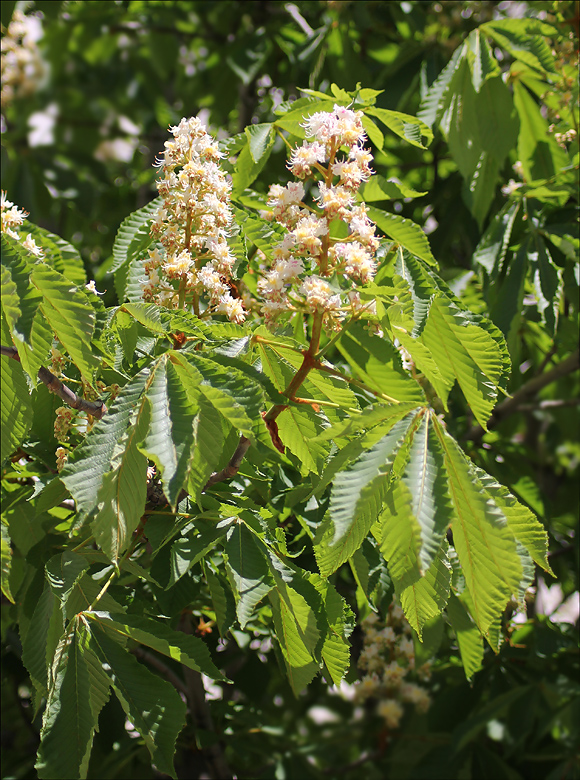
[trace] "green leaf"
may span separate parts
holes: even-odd
[[[500,68],[498,63],[492,53],[488,43],[480,28],[472,31],[469,36],[468,42],[473,52],[472,73],[472,80],[475,91],[479,92],[483,83],[488,79],[500,75]]]
[[[193,670],[204,674],[215,680],[226,681],[226,679],[213,663],[208,648],[202,639],[172,629],[164,623],[153,618],[131,614],[119,614],[103,612],[90,612],[85,615],[86,619],[96,623],[113,638],[126,637],[145,645]]]
[[[233,587],[236,598],[236,611],[241,628],[243,629],[253,613],[256,606],[271,590],[274,586],[264,554],[260,543],[243,522],[236,521],[228,531],[224,549],[227,556],[226,562],[228,574]]]
[[[97,721],[91,706],[91,677],[76,635],[62,644],[55,671],[55,680],[49,692],[45,709],[40,737],[40,745],[35,766],[40,778],[70,780],[70,778],[86,778],[94,733]]]
[[[110,465],[117,443],[125,437],[128,426],[143,393],[149,372],[144,370],[130,381],[122,390],[106,415],[96,423],[84,441],[72,454],[60,475],[61,479],[77,503],[78,518],[79,522],[97,507],[97,496],[102,484],[104,475],[112,469]]]
[[[460,599],[451,591],[446,610],[452,627],[455,632],[463,666],[467,680],[471,680],[474,674],[481,669],[484,649],[481,634],[468,611]]]
[[[190,465],[187,487],[188,492],[197,502],[212,472],[216,470],[221,458],[225,440],[224,430],[225,422],[221,414],[203,395],[199,397],[199,411],[194,420],[194,428],[195,444]]]
[[[363,523],[368,531],[379,514],[382,497],[389,477],[389,471],[394,459],[414,420],[414,413],[410,412],[400,421],[380,425],[384,433],[381,439],[370,449],[362,453],[357,460],[348,465],[346,469],[337,473],[334,480],[330,501],[330,515],[335,527],[333,546],[337,544],[345,535],[350,533],[353,522]]]
[[[409,491],[412,498],[411,507],[412,515],[417,521],[420,531],[420,548],[418,557],[421,569],[427,571],[437,555],[453,516],[448,492],[442,450],[430,423],[432,413],[428,412],[422,419],[414,435],[409,451],[409,456],[401,479]]]
[[[389,426],[390,430],[371,449],[366,451],[335,478],[331,499],[330,514],[319,527],[314,542],[315,555],[322,576],[328,576],[353,555],[360,546],[380,512],[388,482],[390,468],[399,449],[414,419],[414,413],[409,413],[404,419]]]
[[[176,690],[172,685],[151,672],[109,636],[107,632],[93,622],[91,626],[89,645],[102,662],[107,665],[105,669],[112,682],[113,689],[130,721],[141,735],[151,755],[152,761],[160,772],[176,777],[173,765],[176,738],[185,724],[186,706]]]
[[[86,295],[74,288],[66,278],[46,265],[35,265],[31,275],[31,282],[43,295],[41,308],[47,320],[80,372],[90,381],[94,371],[100,361],[92,354],[91,343],[96,320],[95,313]]]
[[[449,489],[456,516],[452,525],[453,541],[459,557],[473,606],[472,614],[482,634],[487,636],[492,625],[513,594],[518,592],[522,571],[515,541],[500,510],[473,479],[468,460],[455,441],[444,430],[436,419],[435,428],[443,449],[449,481]]]
[[[80,287],[86,284],[87,278],[82,259],[76,248],[62,238],[30,222],[25,220],[21,229],[23,233],[30,233],[37,243],[42,247],[45,256],[44,261],[68,279],[74,285]]]
[[[400,593],[401,605],[410,624],[416,632],[419,638],[422,639],[423,626],[429,621],[441,614],[449,598],[451,579],[451,567],[446,556],[447,541],[445,540],[429,569],[420,579],[404,588]]]
[[[0,460],[2,466],[15,451],[25,439],[31,426],[33,413],[29,391],[22,367],[17,361],[5,356],[0,356],[0,419],[1,441]],[[1,336],[3,345],[10,345],[11,341],[5,319],[2,315],[1,322]]]
[[[232,626],[236,617],[235,602],[231,591],[222,578],[212,570],[211,566],[208,564],[204,566],[204,570],[211,597],[212,603],[216,618],[216,623],[221,637],[224,638]]]
[[[275,138],[275,134],[271,130],[266,139],[261,134],[256,138],[252,138],[253,145],[249,142],[242,149],[238,156],[232,177],[232,198],[235,199],[245,191],[255,180],[259,175],[269,158]],[[260,155],[259,160],[254,160],[253,153]],[[246,128],[247,133],[250,128]]]
[[[437,263],[432,254],[427,237],[419,225],[399,215],[386,212],[370,206],[367,209],[368,215],[386,235],[398,244],[433,267],[437,267]]]
[[[530,509],[519,503],[506,487],[502,486],[492,477],[474,464],[470,464],[474,479],[478,481],[502,512],[513,535],[525,548],[536,563],[543,569],[554,576],[547,557],[548,553],[548,537],[545,529]]]
[[[27,632],[23,635],[21,625],[22,660],[30,676],[32,682],[41,697],[46,697],[48,693],[49,679],[49,670],[52,664],[55,652],[64,629],[64,621],[60,603],[53,593],[49,585],[45,582],[44,587],[32,613],[30,626]]]
[[[115,272],[135,257],[149,232],[149,224],[156,212],[162,206],[162,198],[156,198],[144,207],[134,212],[125,219],[118,230],[113,247],[113,263],[109,269],[110,274]]]
[[[9,531],[7,525],[2,518],[1,527],[1,588],[2,592],[9,601],[14,604],[15,600],[11,590],[10,578],[12,565],[12,559],[13,555],[10,540]]]
[[[198,388],[192,385],[190,395],[185,391],[183,380],[189,378],[189,373],[179,370],[183,366],[172,364],[170,356],[166,354],[159,360],[149,380],[146,395],[150,408],[150,423],[145,437],[139,446],[139,450],[155,463],[160,473],[164,493],[174,511],[182,489],[188,479],[190,462],[194,444],[194,416],[197,410],[188,397]]]
[[[226,368],[222,366],[217,362],[188,352],[186,358],[188,362],[198,373],[201,381],[199,390],[206,398],[231,424],[252,441],[254,440],[253,425],[253,420],[258,417],[263,405],[263,391],[259,384],[251,379],[243,372],[230,366]]]
[[[59,600],[63,611],[70,594],[83,573],[89,568],[89,563],[84,557],[70,550],[65,550],[63,553],[55,555],[46,563],[45,567],[46,577],[52,591]]]
[[[170,576],[167,588],[171,587],[211,550],[215,548],[216,542],[224,533],[224,529],[220,527],[211,521],[206,521],[198,518],[195,523],[195,527],[185,535],[177,539],[171,546]]]
[[[390,341],[369,334],[359,322],[344,332],[337,346],[340,352],[365,383],[387,400],[417,405],[425,403],[425,396],[419,384],[402,368],[400,355]]]
[[[474,415],[479,423],[484,429],[497,399],[498,389],[503,383],[504,364],[494,338],[483,329],[470,323],[454,304],[438,296],[433,301],[421,339],[430,352],[446,380],[456,378]]]
[[[280,579],[277,586],[269,595],[273,614],[276,637],[280,645],[291,687],[296,697],[308,684],[318,671],[318,664],[313,655],[320,636],[314,611],[303,596]]]
[[[449,102],[451,94],[450,87],[455,75],[467,53],[467,46],[465,43],[456,49],[448,63],[430,87],[423,98],[417,117],[424,121],[428,126],[432,127],[439,118],[447,106]]]
[[[514,19],[501,19],[482,25],[481,31],[493,38],[495,42],[508,51],[514,58],[543,73],[555,74],[554,59],[551,50],[543,36],[553,37],[557,35],[557,29],[551,25],[536,19]]]
[[[556,266],[543,239],[538,233],[534,232],[527,245],[528,257],[537,304],[538,312],[550,335],[554,335],[556,331],[561,297],[563,291],[562,280],[562,270]]]
[[[260,124],[254,124],[246,126],[245,133],[248,140],[249,149],[251,157],[254,163],[259,163],[262,158],[269,150],[273,144],[275,137],[274,127],[272,123],[262,123]]]
[[[514,95],[514,101],[520,120],[520,128],[517,144],[517,150],[518,160],[522,163],[525,180],[548,179],[557,176],[568,162],[566,151],[559,147],[554,137],[548,131],[548,122],[542,115],[539,106],[522,83],[517,80],[513,83]]]
[[[350,665],[350,646],[345,635],[347,624],[346,606],[345,602],[330,582],[316,574],[311,573],[308,578],[322,596],[324,607],[319,617],[326,624],[321,652],[321,656],[330,677],[335,686],[339,686]]]
[[[411,198],[422,197],[428,193],[414,190],[403,183],[387,180],[381,176],[376,174],[360,188],[359,192],[361,199],[366,203],[387,200],[396,200],[406,198]]]
[[[91,522],[91,526],[96,542],[111,561],[116,562],[125,550],[144,513],[146,500],[147,459],[139,449],[149,425],[148,414],[144,414],[142,405],[133,426],[125,432],[118,442],[118,448],[110,463],[112,470],[104,474],[97,496],[97,511]]]
[[[416,147],[426,149],[433,139],[433,133],[430,127],[419,118],[396,111],[373,107],[369,107],[364,111],[368,115],[374,116],[394,133]]]

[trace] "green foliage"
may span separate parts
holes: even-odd
[[[340,771],[356,777],[360,750],[368,750],[365,777],[572,777],[578,702],[578,654],[572,631],[533,611],[533,588],[545,587],[542,572],[557,577],[566,598],[579,588],[573,563],[578,449],[570,419],[577,409],[578,183],[578,85],[572,86],[566,3],[540,20],[528,7],[523,18],[502,18],[493,2],[469,22],[461,18],[464,4],[444,4],[445,18],[429,4],[333,4],[139,3],[36,4],[46,29],[42,45],[63,122],[48,145],[21,155],[32,108],[46,107],[41,89],[28,108],[6,105],[7,194],[47,228],[25,221],[15,236],[2,232],[2,592],[8,603],[2,634],[10,691],[1,695],[9,719],[15,699],[39,743],[9,754],[7,775],[47,778],[198,776],[320,777]],[[378,273],[358,289],[363,309],[347,311],[339,328],[320,335],[321,317],[295,310],[279,329],[267,329],[258,306],[241,326],[208,311],[172,310],[142,300],[145,263],[156,244],[149,228],[162,199],[153,197],[150,158],[190,105],[208,110],[212,123],[232,135],[220,144],[231,179],[236,228],[228,236],[245,300],[259,294],[256,281],[285,232],[262,215],[270,183],[288,181],[283,152],[305,139],[304,119],[339,106],[361,111],[377,172],[356,194],[379,229]],[[339,687],[357,682],[361,621],[370,614],[384,615],[400,604],[413,637],[416,669],[434,656],[430,709],[386,726],[370,705],[358,721]],[[58,428],[47,367],[86,404],[77,409],[68,430]],[[106,144],[125,134],[146,147],[129,162],[106,158]],[[320,725],[311,713],[315,702],[331,715]],[[221,693],[209,706],[202,685]],[[42,252],[25,249],[29,233]],[[108,288],[102,299],[87,282]],[[512,165],[521,181],[507,183]]]

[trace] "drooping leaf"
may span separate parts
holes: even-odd
[[[486,635],[512,595],[518,592],[522,571],[515,541],[500,510],[478,485],[474,484],[467,459],[454,440],[444,431],[439,422],[435,420],[435,429],[442,445],[449,482],[449,490],[456,516],[452,525],[453,539],[461,564],[473,606],[472,614],[482,634]]]
[[[107,632],[93,621],[91,625],[90,647],[104,665],[114,690],[128,718],[145,741],[153,762],[160,771],[176,778],[173,763],[176,739],[185,724],[186,706],[173,686],[148,670],[129,653],[125,652],[119,643],[111,638]]]
[[[447,542],[445,540],[428,570],[420,579],[404,588],[400,593],[401,605],[410,624],[421,640],[424,624],[441,614],[449,598],[451,579],[451,568],[446,555]]]
[[[314,656],[314,652],[319,639],[319,631],[314,611],[303,596],[280,579],[277,586],[269,595],[273,614],[275,631],[283,656],[289,681],[296,697],[312,679],[318,671],[318,664]]]
[[[33,412],[30,400],[29,391],[21,365],[17,361],[1,355],[0,360],[0,406],[1,452],[0,461],[2,466],[24,440],[31,426]],[[7,346],[11,344],[7,326],[3,315],[1,324],[2,344]]]
[[[97,723],[91,704],[91,678],[75,633],[63,648],[56,666],[54,683],[49,692],[40,737],[40,745],[35,766],[40,778],[70,780],[70,778],[86,778],[94,731]]]
[[[497,399],[498,391],[504,370],[503,363],[493,338],[481,328],[469,323],[456,306],[440,297],[436,297],[432,304],[427,322],[422,335],[422,341],[429,350],[445,377],[455,377],[459,384],[478,422],[484,428]]]
[[[268,566],[259,542],[243,523],[235,522],[228,532],[224,548],[227,558],[226,563],[229,576],[234,588],[236,599],[236,612],[242,629],[251,617],[256,606],[271,590],[274,585]]]
[[[446,611],[456,636],[466,677],[469,681],[481,667],[483,658],[483,643],[481,634],[464,605],[458,596],[451,592],[447,606]]]

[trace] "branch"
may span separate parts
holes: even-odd
[[[59,397],[68,405],[75,409],[87,412],[97,419],[101,419],[108,409],[102,401],[88,401],[78,396],[64,384],[46,368],[41,367],[38,372],[38,378],[46,385],[50,392],[54,393]],[[20,357],[15,347],[4,346],[0,345],[0,354],[7,356],[20,362]]]
[[[506,399],[496,407],[487,424],[488,429],[495,427],[506,417],[526,406],[528,401],[546,386],[579,369],[579,351],[577,350],[552,369],[533,378],[526,383],[510,397]],[[471,428],[464,437],[467,440],[479,441],[485,432],[481,426],[477,425]]]
[[[239,443],[234,453],[227,466],[220,471],[212,473],[203,490],[205,491],[207,488],[216,483],[233,477],[238,471],[242,461],[251,443],[249,439],[242,435]]]

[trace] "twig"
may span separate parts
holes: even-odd
[[[68,405],[75,409],[87,412],[97,419],[101,419],[108,409],[102,401],[88,401],[82,398],[77,395],[65,385],[45,367],[41,367],[38,372],[38,378],[46,385],[50,392],[54,393],[59,397]],[[20,363],[20,357],[16,348],[17,347],[0,345],[0,354],[16,360]]]
[[[533,378],[526,383],[510,397],[506,399],[496,407],[487,424],[488,429],[495,427],[506,417],[517,411],[543,388],[572,372],[576,371],[579,367],[579,351],[577,350],[552,369]],[[477,425],[471,428],[464,437],[467,440],[479,441],[485,432],[481,426]]]
[[[213,484],[233,477],[238,471],[242,461],[251,443],[249,439],[242,435],[239,443],[234,453],[227,466],[220,471],[212,474],[204,487],[204,491]]]

